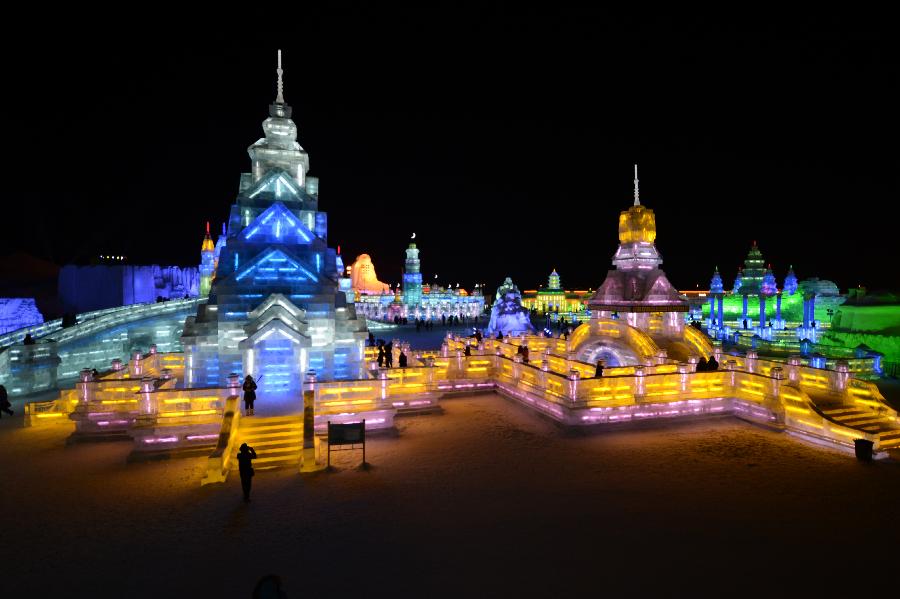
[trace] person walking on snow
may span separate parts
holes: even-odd
[[[244,501],[249,503],[252,481],[254,474],[254,470],[252,467],[252,460],[258,458],[254,449],[245,443],[243,443],[237,456],[239,467],[239,471],[243,493]]]

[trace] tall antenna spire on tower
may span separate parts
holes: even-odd
[[[279,49],[277,54],[278,58],[277,75],[277,92],[276,103],[280,104],[284,104],[283,89],[283,82],[282,75],[283,75],[281,50]]]
[[[639,196],[639,189],[638,168],[636,163],[634,166],[634,206],[640,205]]]

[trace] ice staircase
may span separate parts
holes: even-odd
[[[891,452],[900,451],[900,427],[890,416],[864,404],[848,401],[844,398],[819,393],[815,394],[810,393],[810,397],[825,418],[841,425],[862,431],[878,437],[879,441],[876,445],[878,449]]]
[[[299,467],[302,452],[303,438],[303,424],[302,415],[293,415],[289,416],[263,417],[252,416],[240,418],[235,449],[246,443],[256,451],[257,459],[253,460],[254,471],[287,467]],[[237,470],[238,462],[235,458],[231,463],[231,470]]]

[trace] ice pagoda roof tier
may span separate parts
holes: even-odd
[[[266,173],[274,168],[279,168],[289,172],[299,186],[304,186],[306,174],[309,170],[309,157],[297,141],[297,126],[291,119],[291,107],[285,103],[277,102],[269,106],[269,117],[262,123],[265,137],[260,139],[248,148],[253,170],[253,180],[257,181],[264,177]]]
[[[247,174],[242,175],[237,201],[239,205],[257,206],[276,201],[280,201],[294,209],[300,208],[310,210],[317,210],[317,193],[298,184],[288,171],[281,168],[273,168],[262,177],[254,180]]]
[[[239,237],[247,242],[253,240],[277,243],[307,245],[311,244],[316,236],[314,232],[304,224],[300,217],[288,208],[280,201],[276,201],[262,212],[247,226],[241,232]]]
[[[688,312],[688,305],[686,301],[670,283],[661,269],[649,270],[610,270],[606,279],[589,301],[587,306],[592,310],[626,312]]]
[[[298,316],[305,316],[305,310],[300,310],[279,293],[280,299],[274,302],[267,301],[263,310],[258,309],[251,312],[251,320],[242,327],[248,336],[242,343],[247,347],[253,347],[259,340],[264,339],[269,331],[277,329],[285,336],[296,342],[302,347],[310,347],[311,343],[307,320],[301,320]]]

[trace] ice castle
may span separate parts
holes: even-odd
[[[228,219],[224,244],[219,253],[207,303],[198,307],[197,314],[187,319],[182,336],[185,354],[185,374],[187,386],[222,386],[231,372],[254,375],[263,393],[298,393],[302,374],[313,369],[320,380],[360,378],[366,332],[365,319],[359,319],[338,285],[341,271],[335,251],[327,246],[327,214],[318,210],[318,179],[308,176],[309,157],[297,141],[297,127],[291,119],[291,107],[284,101],[281,56],[279,50],[277,96],[263,125],[265,136],[248,148],[252,171],[241,175],[238,195]]]

